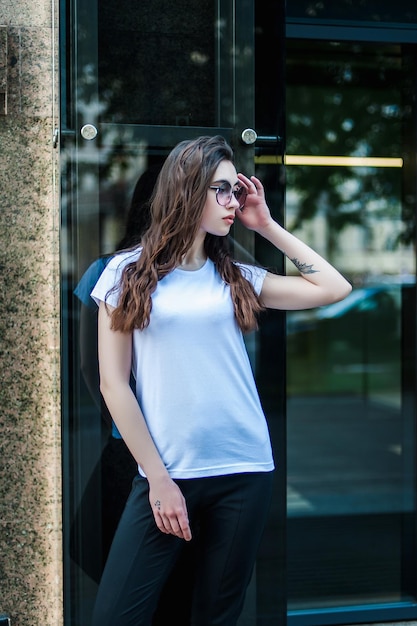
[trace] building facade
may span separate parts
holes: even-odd
[[[336,265],[354,286],[351,296],[337,305],[299,313],[270,312],[262,317],[259,331],[246,340],[271,433],[277,465],[273,504],[239,626],[258,626],[417,622],[416,425],[416,274],[417,10],[412,0],[387,1],[233,0],[132,1],[41,0],[37,3],[0,1],[0,140],[2,300],[0,328],[2,416],[0,466],[0,623],[22,626],[88,626],[101,571],[135,468],[100,399],[97,374],[96,310],[88,295],[104,259],[120,246],[128,229],[132,198],[146,200],[165,156],[178,141],[204,134],[223,134],[233,146],[239,170],[261,177],[274,216]],[[293,272],[281,254],[236,225],[231,237],[235,255],[281,272]],[[173,582],[165,597],[169,616],[187,602]],[[158,620],[167,624],[163,605]]]
[[[0,518],[0,614],[9,615],[13,624],[62,624],[62,562],[60,372],[59,301],[59,151],[53,148],[53,130],[58,124],[58,72],[57,7],[41,0],[35,4],[31,2],[0,2],[0,100],[1,260],[2,272],[1,303],[1,394],[2,400],[0,470],[1,475]]]

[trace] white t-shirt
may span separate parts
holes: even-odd
[[[242,334],[235,320],[229,286],[223,282],[212,261],[208,259],[203,267],[193,272],[177,268],[161,280],[152,296],[152,310],[148,328],[133,331],[133,371],[136,381],[136,395],[151,434],[171,478],[194,478],[246,472],[272,471],[274,466],[267,423],[262,409]],[[117,304],[118,292],[107,293],[119,280],[124,266],[137,259],[140,250],[116,255],[106,267],[91,294],[96,302],[105,301],[113,307]],[[239,264],[242,272],[254,286],[256,292],[260,293],[266,271],[260,268]]]

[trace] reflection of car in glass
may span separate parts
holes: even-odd
[[[402,303],[405,295],[410,295],[415,286],[413,283],[401,284],[392,283],[375,285],[354,289],[343,301],[311,310],[287,312],[287,335],[289,352],[304,352],[313,343],[323,356],[330,351],[335,358],[337,353],[342,360],[365,357],[391,358],[393,349],[398,350],[401,337]]]

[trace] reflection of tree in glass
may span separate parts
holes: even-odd
[[[133,0],[120,0],[116,3],[103,0],[99,5],[99,88],[101,96],[108,103],[102,121],[113,123],[189,125],[213,125],[215,113],[215,54],[213,33],[215,24],[214,3],[198,0],[180,0],[172,3],[156,0],[150,3]],[[210,116],[210,124],[206,122]]]
[[[401,22],[406,23],[417,22],[417,6],[414,2],[396,3],[391,0],[368,0],[356,2],[352,2],[352,0],[327,0],[300,0],[288,3],[287,12],[288,17],[315,18],[320,18],[330,20],[354,20],[379,23],[384,22]]]
[[[297,49],[290,46],[287,63],[287,154],[331,156],[402,157],[403,126],[407,116],[406,97],[407,85],[401,62],[399,46],[375,48],[362,44],[317,44],[311,44],[311,55],[303,48],[302,56],[297,55]],[[312,219],[319,211],[324,211],[329,230],[329,251],[331,255],[335,237],[348,225],[367,225],[368,220],[389,219],[397,222],[396,236],[386,244],[391,247],[397,243],[400,236],[401,202],[401,169],[356,167],[314,167],[298,166],[287,168],[287,181],[298,197],[298,210],[291,228],[296,229],[306,220]],[[404,228],[410,230],[409,221]]]

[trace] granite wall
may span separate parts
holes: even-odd
[[[59,367],[59,220],[57,187],[59,150],[53,146],[53,135],[57,122],[57,79],[56,6],[49,0],[0,0],[0,331],[0,612],[10,616],[12,626],[60,626],[62,619],[61,491]]]

